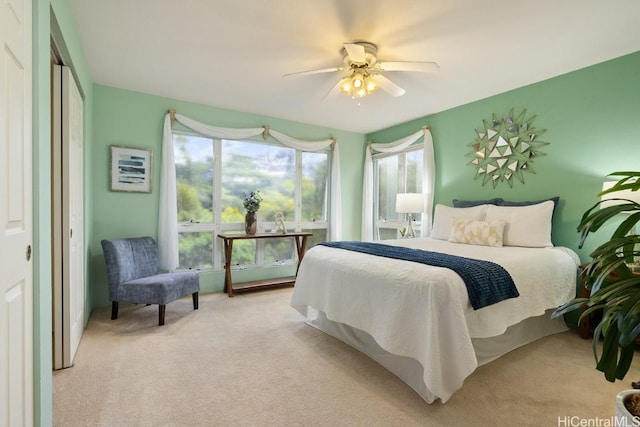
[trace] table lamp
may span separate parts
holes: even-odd
[[[405,233],[403,237],[410,238],[414,238],[415,234],[412,225],[414,213],[420,213],[424,212],[424,195],[420,193],[398,193],[396,197],[396,213],[404,213],[408,214],[408,225]]]

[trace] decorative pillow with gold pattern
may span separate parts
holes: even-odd
[[[460,218],[453,218],[449,238],[449,242],[498,247],[503,247],[503,235],[505,224],[505,220],[482,221]]]

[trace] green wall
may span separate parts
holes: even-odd
[[[89,246],[90,286],[93,297],[92,307],[109,306],[108,291],[103,255],[100,243],[102,239],[146,235],[157,237],[162,134],[163,119],[169,109],[175,109],[179,113],[195,120],[215,126],[236,128],[268,126],[293,137],[304,139],[324,139],[332,136],[337,138],[341,157],[341,169],[343,220],[343,234],[345,239],[359,239],[365,135],[288,121],[264,116],[238,112],[99,85],[95,85],[93,91],[93,155],[88,165],[93,180],[91,188],[92,216],[87,218],[92,224],[92,233]],[[109,145],[153,149],[152,190],[151,194],[113,192],[109,191]],[[221,271],[201,273],[201,292],[222,291],[225,277]],[[277,271],[266,269],[259,272],[238,272],[238,279],[243,280],[253,278],[240,276],[244,274],[278,275]]]
[[[553,239],[555,244],[569,247],[577,251],[583,260],[607,233],[603,231],[588,239],[584,248],[579,251],[576,227],[584,211],[595,203],[605,176],[611,172],[623,170],[640,170],[640,52],[603,63],[393,127],[368,135],[367,139],[374,142],[389,142],[414,132],[424,125],[430,125],[433,137],[436,161],[436,203],[451,205],[452,198],[477,199],[496,197],[519,201],[534,200],[556,196],[562,197],[554,219]],[[506,183],[499,183],[495,188],[489,183],[483,187],[481,178],[474,180],[475,169],[467,164],[471,159],[466,156],[475,137],[475,129],[481,128],[483,119],[491,119],[493,112],[500,117],[505,115],[513,108],[516,113],[524,109],[537,116],[534,123],[537,128],[548,129],[541,139],[551,143],[541,149],[547,155],[536,158],[534,164],[536,174],[526,173],[524,185],[517,180],[511,189]]]

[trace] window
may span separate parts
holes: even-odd
[[[258,190],[263,198],[258,215],[259,233],[273,230],[275,213],[283,212],[287,229],[308,231],[314,234],[307,242],[309,247],[327,239],[329,223],[329,152],[304,152],[275,143],[251,141],[223,140],[174,131],[173,137],[176,173],[179,242],[179,269],[222,269],[224,258],[221,244],[216,236],[220,233],[244,233],[244,218],[245,210],[242,204],[243,194]],[[237,240],[234,244],[232,264],[240,267],[291,264],[296,257],[293,239]]]
[[[406,226],[407,214],[398,214],[395,210],[396,194],[401,193],[422,193],[423,147],[410,148],[400,154],[378,154],[373,156],[374,186],[374,240],[382,240],[400,238],[399,230]],[[414,215],[414,228],[416,235],[420,236],[420,215]]]

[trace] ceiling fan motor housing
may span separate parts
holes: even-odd
[[[377,57],[378,47],[374,44],[369,42],[361,41],[349,43],[360,46],[364,49],[364,62],[358,61],[350,56],[347,50],[343,45],[341,51],[345,65],[352,67],[352,66],[361,67],[373,66],[377,61]]]

